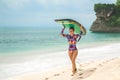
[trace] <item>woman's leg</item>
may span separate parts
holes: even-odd
[[[68,50],[68,54],[72,64],[72,71],[74,71],[73,68],[72,58],[73,56],[73,52],[69,51]]]
[[[72,63],[73,52],[69,51],[68,50],[68,54],[71,61]]]
[[[78,54],[78,50],[75,50],[73,53],[72,57],[72,61],[73,73],[74,73],[76,68],[76,64],[75,61]]]

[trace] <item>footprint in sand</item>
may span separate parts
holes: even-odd
[[[48,80],[50,78],[45,78],[45,80]]]
[[[80,76],[84,74],[82,73],[79,74]]]
[[[59,76],[61,74],[54,74],[54,76]]]
[[[77,79],[83,79],[85,77],[80,77]]]
[[[79,72],[75,75],[78,76],[77,78],[73,77],[72,80],[80,80],[86,78],[90,76],[94,73],[97,68],[93,68],[84,70],[80,71],[77,71]]]
[[[104,66],[101,64],[97,65],[100,66]]]
[[[64,73],[66,72],[61,72]]]

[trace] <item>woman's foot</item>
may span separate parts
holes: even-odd
[[[75,68],[72,72],[71,76],[74,76],[77,71],[77,68]]]

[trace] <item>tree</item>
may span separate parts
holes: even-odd
[[[119,6],[120,6],[120,0],[117,0],[116,5]]]

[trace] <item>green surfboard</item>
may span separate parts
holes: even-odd
[[[81,24],[74,20],[70,19],[56,19],[55,21],[61,24],[66,28],[68,28],[73,27],[75,30],[76,35],[77,34],[81,33],[82,30],[82,35],[86,35],[86,31],[85,27],[81,25]]]

